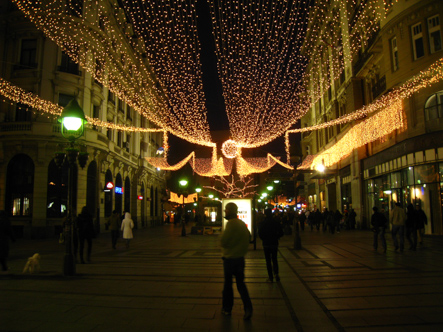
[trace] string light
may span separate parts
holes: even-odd
[[[319,169],[320,165],[330,167],[349,155],[354,149],[374,141],[404,126],[404,118],[401,100],[387,107],[382,113],[381,111],[370,118],[366,119],[354,126],[336,143],[330,148],[321,152],[309,159],[305,159],[303,163],[296,169]]]
[[[209,189],[212,191],[218,192],[226,198],[236,197],[243,198],[250,196],[254,196],[255,192],[254,188],[258,187],[258,184],[251,184],[253,181],[253,177],[241,177],[237,180],[234,175],[231,175],[231,179],[229,181],[227,178],[219,176],[215,176],[214,179],[218,184],[217,186],[205,186],[203,187]]]
[[[337,125],[343,124],[364,118],[372,113],[384,111],[388,113],[392,111],[392,106],[395,108],[398,103],[410,97],[415,93],[422,89],[427,88],[443,79],[443,58],[441,58],[425,70],[422,71],[401,86],[382,96],[369,105],[365,106],[354,112],[324,123],[303,128],[288,130],[285,134],[286,151],[288,160],[290,159],[289,153],[290,147],[289,134],[296,133],[305,132],[322,129]],[[379,123],[379,126],[386,126],[386,123]],[[351,142],[349,146],[354,146]],[[398,128],[392,128],[392,131],[396,129]]]
[[[222,151],[227,156],[236,156],[238,174],[249,174],[267,170],[277,163],[289,169],[292,167],[269,154],[266,158],[242,159],[240,149],[260,147],[285,133],[286,151],[289,159],[289,134],[296,132],[290,128],[322,97],[324,93],[352,62],[358,52],[379,29],[379,23],[392,4],[376,0],[367,0],[356,5],[354,1],[292,1],[278,0],[270,3],[266,1],[227,0],[222,2],[209,1],[218,66],[229,121],[232,140]],[[164,131],[165,157],[151,159],[153,163],[161,164],[172,169],[190,162],[196,172],[204,174],[229,174],[233,165],[213,152],[212,158],[196,158],[194,152],[177,165],[168,165],[168,132],[196,144],[216,148],[210,134],[203,91],[199,41],[197,34],[197,18],[196,1],[158,1],[124,0],[121,7],[106,7],[107,2],[82,2],[84,8],[79,7],[75,1],[58,0],[47,2],[12,0],[30,20],[91,75],[134,109]],[[428,72],[405,84],[402,88],[380,98],[372,104],[350,115],[303,130],[314,130],[363,118],[369,114],[379,111],[368,124],[398,108],[398,103],[420,89],[441,80],[441,59],[435,66],[434,77]],[[0,91],[6,97],[52,115],[58,115],[60,110],[20,93],[16,96],[1,85]],[[154,132],[154,129],[129,127],[88,118],[91,124],[117,130]],[[344,147],[338,148],[341,156],[346,155]],[[347,142],[348,151],[354,143]],[[382,130],[376,131],[377,135],[384,135]],[[348,7],[353,9],[353,13],[348,13]],[[90,13],[97,14],[93,19]]]
[[[317,100],[330,83],[320,75],[314,79],[308,79],[305,68],[309,62],[309,71],[321,73],[332,72],[332,78],[338,77],[345,65],[378,28],[378,22],[385,12],[378,0],[369,0],[362,3],[355,12],[349,37],[341,41],[342,22],[339,13],[347,13],[348,1],[333,2],[304,0],[291,2],[280,0],[270,3],[266,1],[229,0],[221,2],[209,1],[219,69],[232,138],[240,148],[252,148],[264,145],[282,135],[308,111],[312,101]],[[83,2],[83,9],[73,1],[58,0],[38,3],[24,0],[13,0],[24,14],[40,29],[95,78],[152,123],[181,138],[200,145],[213,146],[208,124],[201,75],[200,47],[197,31],[196,1],[155,1],[127,0],[120,2],[123,8],[107,7],[105,2]],[[330,53],[331,61],[325,61],[320,55],[326,50]],[[94,19],[88,13],[97,13]]]
[[[35,110],[59,117],[63,109],[63,107],[46,100],[44,100],[32,93],[28,92],[21,88],[14,85],[0,77],[0,94],[14,102],[27,105]],[[96,118],[92,118],[88,116],[85,116],[89,125],[111,129],[130,132],[163,132],[166,145],[167,147],[167,133],[164,129],[152,128],[144,128],[124,125],[107,122]]]

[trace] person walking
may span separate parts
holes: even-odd
[[[405,211],[401,208],[401,204],[397,202],[394,207],[391,213],[390,217],[390,221],[392,225],[392,236],[396,252],[400,247],[400,252],[403,252],[404,248],[404,231],[405,225],[406,215]],[[397,238],[397,234],[399,235],[399,239]]]
[[[305,213],[305,211],[302,211],[299,216],[299,219],[301,230],[304,231],[305,224],[306,218],[307,220]]]
[[[85,263],[84,258],[84,248],[85,240],[87,243],[87,262],[90,262],[90,260],[92,249],[92,240],[95,235],[95,233],[92,216],[86,206],[84,206],[80,214],[77,218],[78,239],[79,243],[79,252],[81,263],[83,264]]]
[[[349,225],[351,230],[354,230],[356,225],[356,213],[352,207],[349,213],[348,219]]]
[[[123,232],[123,239],[127,240],[126,241],[126,248],[129,248],[129,245],[130,241],[133,237],[133,232],[132,230],[134,226],[133,220],[131,218],[131,214],[128,212],[125,213],[125,217],[123,220],[121,225],[121,229]]]
[[[383,253],[386,253],[387,246],[386,244],[386,240],[384,235],[385,233],[385,229],[387,225],[387,220],[384,215],[380,212],[379,212],[377,207],[374,206],[372,210],[373,210],[373,214],[371,218],[371,224],[373,228],[373,247],[375,251],[377,251],[378,245],[378,238],[380,237],[382,244],[383,249]]]
[[[425,230],[425,225],[427,225],[427,217],[425,213],[421,208],[420,204],[417,203],[416,206],[416,210],[418,219],[417,230],[418,243],[422,246],[424,232]]]
[[[407,206],[407,217],[405,223],[405,225],[406,237],[410,245],[409,250],[411,250],[415,251],[417,246],[417,235],[418,215],[414,207],[410,202]]]
[[[262,241],[263,247],[266,263],[268,275],[267,282],[273,282],[274,276],[277,282],[280,281],[279,272],[278,262],[277,257],[279,240],[284,234],[282,227],[278,222],[273,219],[272,213],[272,209],[269,208],[265,210],[265,217],[264,221],[260,224],[258,232],[259,237]]]
[[[121,220],[118,211],[114,210],[108,220],[107,224],[111,232],[111,236],[112,248],[116,250],[116,246],[119,235],[120,227],[120,222]]]
[[[251,300],[249,296],[248,290],[244,282],[245,258],[250,242],[250,233],[245,223],[237,217],[238,208],[235,203],[229,202],[225,207],[225,217],[228,221],[220,239],[220,243],[222,248],[222,254],[224,273],[224,281],[222,307],[222,314],[227,316],[231,314],[234,301],[233,293],[232,280],[235,275],[237,288],[242,300],[244,308],[244,320],[249,320],[252,316],[253,309]]]
[[[332,230],[332,235],[334,232],[334,228],[336,229],[337,233],[340,233],[340,223],[343,217],[343,216],[339,210],[337,209],[334,214],[334,224]]]
[[[15,239],[11,224],[4,210],[0,210],[0,261],[1,267],[4,272],[8,271],[7,260],[9,253],[10,246],[9,245],[9,241],[11,240],[15,243]]]

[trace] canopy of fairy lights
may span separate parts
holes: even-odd
[[[341,38],[341,13],[346,13],[352,0],[345,1],[229,0],[223,1],[207,0],[211,18],[218,72],[222,85],[231,138],[220,147],[223,157],[217,154],[217,146],[212,139],[207,116],[200,55],[201,46],[198,36],[198,0],[174,0],[166,1],[122,0],[110,7],[99,1],[84,1],[82,10],[77,1],[56,0],[52,1],[12,0],[28,18],[75,61],[101,83],[159,128],[137,128],[104,122],[98,119],[87,118],[91,124],[124,131],[164,132],[164,154],[160,157],[147,159],[154,166],[167,170],[177,170],[189,162],[196,173],[205,176],[222,176],[230,174],[235,161],[237,173],[241,175],[263,172],[278,164],[289,169],[293,168],[271,155],[264,158],[242,158],[242,149],[260,147],[285,134],[289,163],[289,134],[300,131],[292,128],[340,75],[359,50],[379,28],[378,23],[392,2],[369,0],[361,2],[352,19],[353,30],[349,30],[349,38]],[[341,159],[357,147],[379,138],[403,126],[401,101],[420,89],[442,79],[442,60],[425,72],[362,109],[335,120],[301,130],[314,130],[365,118],[362,123],[342,138],[334,151],[328,151],[318,158],[329,164],[338,162],[324,157],[333,154]],[[11,100],[27,105],[35,111],[58,115],[62,108],[24,91],[0,78],[0,94]],[[168,165],[168,133],[196,144],[212,148],[212,158],[197,158],[194,152],[176,165]],[[301,166],[313,168],[319,159],[313,158],[311,164]],[[396,120],[386,121],[384,116],[393,116]]]

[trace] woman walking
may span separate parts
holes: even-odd
[[[132,238],[133,238],[133,234],[132,230],[134,226],[133,220],[131,219],[131,215],[129,212],[125,212],[125,217],[122,222],[121,229],[123,232],[123,239],[127,240],[126,241],[126,248],[129,248],[129,243]]]

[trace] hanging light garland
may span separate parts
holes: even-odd
[[[232,139],[242,148],[252,148],[264,145],[282,135],[308,111],[312,100],[319,99],[321,89],[325,88],[325,81],[306,79],[306,67],[310,60],[310,71],[326,72],[325,61],[318,56],[326,49],[331,51],[334,78],[343,71],[345,61],[350,61],[358,48],[368,40],[385,10],[378,0],[367,0],[357,8],[350,37],[349,53],[344,53],[338,33],[341,29],[340,13],[347,13],[347,2],[277,1],[270,3],[266,1],[229,0],[222,2],[209,1],[218,60],[219,73],[222,83]],[[124,8],[105,6],[105,2],[83,2],[83,9],[74,2],[59,0],[38,3],[22,0],[12,0],[31,21],[95,78],[138,112],[156,125],[177,136],[196,144],[207,146],[213,145],[208,126],[201,75],[200,48],[197,31],[197,1],[158,1],[126,0],[120,3]],[[87,13],[96,13],[94,20]]]
[[[347,123],[364,118],[370,114],[378,111],[388,113],[393,112],[391,106],[398,107],[398,103],[410,97],[415,93],[422,89],[429,87],[434,84],[443,80],[443,57],[433,64],[427,69],[421,72],[409,80],[401,86],[375,100],[372,104],[363,107],[356,111],[333,120],[316,125],[298,129],[288,130],[285,134],[285,145],[288,161],[290,157],[289,153],[290,147],[289,134],[296,133],[305,132],[327,128],[333,126]],[[390,123],[379,122],[378,126],[383,127],[390,126]],[[355,145],[350,141],[348,145],[350,150]],[[374,137],[374,140],[379,138],[381,137]],[[392,131],[398,128],[392,128]]]
[[[297,169],[307,169],[318,170],[320,166],[329,167],[346,157],[355,149],[383,137],[404,126],[404,118],[402,106],[402,101],[398,101],[388,107],[382,112],[376,114],[370,118],[366,119],[352,127],[341,139],[330,148],[319,153],[300,165]]]
[[[289,158],[289,134],[296,132],[290,129],[324,93],[350,63],[357,52],[379,29],[378,23],[389,8],[383,1],[373,0],[363,1],[357,7],[353,0],[329,2],[325,1],[266,1],[229,0],[222,2],[209,1],[220,77],[229,121],[232,140],[226,142],[222,149],[225,156],[237,160],[239,174],[249,174],[266,170],[278,163],[290,169],[290,167],[269,154],[266,158],[246,159],[241,158],[241,148],[255,148],[268,143],[285,133],[286,149]],[[213,158],[195,158],[194,152],[174,167],[167,164],[169,132],[190,142],[216,149],[209,130],[201,76],[200,46],[197,34],[197,0],[185,1],[159,1],[125,0],[120,3],[124,8],[106,6],[104,2],[83,2],[83,10],[73,1],[58,0],[47,2],[12,0],[25,15],[76,62],[134,109],[164,131],[164,157],[155,162],[173,170],[191,160],[193,168],[205,174],[224,174],[230,170],[228,162],[213,152]],[[441,68],[437,68],[437,77],[420,77],[404,85],[402,91],[384,96],[371,105],[350,115],[310,128],[314,130],[362,118],[383,108],[388,112],[398,100],[406,98],[419,89],[441,79]],[[16,96],[1,84],[0,93],[17,102],[21,102],[41,111],[56,115],[59,110],[21,93]],[[118,130],[153,132],[152,128],[127,127],[88,118],[91,124]],[[349,24],[350,29],[343,29],[343,24]],[[87,13],[97,13],[93,19]],[[348,6],[354,10],[351,17]]]

